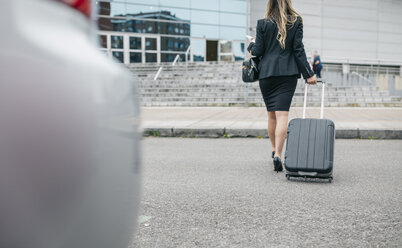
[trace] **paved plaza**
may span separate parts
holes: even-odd
[[[227,133],[229,137],[244,137],[251,136],[256,137],[260,136],[265,137],[267,134],[267,114],[265,108],[219,107],[147,107],[142,109],[142,128],[146,131],[155,131],[161,136],[191,136],[192,132],[195,136],[208,137],[219,137]],[[325,108],[324,117],[334,121],[337,131],[337,137],[342,138],[385,138],[389,139],[394,138],[402,139],[402,108],[333,108]],[[320,108],[308,108],[306,112],[306,118],[319,118],[320,114]],[[302,108],[290,108],[290,119],[302,117]]]
[[[271,152],[268,139],[234,139],[144,138],[142,142],[143,146],[143,184],[138,231],[131,248],[138,247],[402,247],[402,140],[351,140],[337,139],[335,146],[334,181],[295,179],[287,182],[284,173],[275,173],[269,156]]]

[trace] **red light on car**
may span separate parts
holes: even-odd
[[[88,17],[90,17],[91,11],[91,0],[60,0],[63,2],[67,4],[72,7],[81,12]]]

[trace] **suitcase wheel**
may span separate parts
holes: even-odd
[[[329,179],[329,183],[332,183],[333,178],[331,176]]]
[[[290,180],[290,176],[288,175],[286,175],[286,179],[289,180]]]

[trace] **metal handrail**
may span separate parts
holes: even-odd
[[[187,64],[188,60],[188,58],[187,60],[188,56],[189,52],[190,52],[191,46],[189,46],[185,53],[185,60]],[[180,53],[179,55],[178,53],[174,60],[172,64],[172,66],[176,66],[174,65],[179,61],[180,57]]]
[[[322,57],[322,61],[330,63],[337,63],[356,64],[374,65],[395,66],[402,66],[402,61],[400,60],[371,59],[369,58],[353,58],[353,59],[345,57],[324,57],[326,56]]]
[[[157,72],[154,78],[154,81],[157,80],[162,71],[163,67],[162,65]],[[187,60],[188,56],[189,51],[190,52],[191,47],[190,45],[185,53],[185,57],[186,63],[187,66],[188,58]],[[180,54],[177,54],[172,64],[172,66],[175,66],[177,62],[180,58]]]
[[[180,57],[180,56],[178,53],[174,60],[172,64],[172,66],[175,66],[176,63]]]
[[[355,75],[364,80],[372,84],[375,84],[375,82],[373,82],[370,80],[366,78],[360,74],[354,71],[350,73],[354,75]]]
[[[191,49],[191,46],[189,46],[185,54],[185,56],[186,64],[188,61],[188,55]]]
[[[154,80],[155,82],[158,78],[163,68],[163,66],[161,66],[157,72],[154,78]]]

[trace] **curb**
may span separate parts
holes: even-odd
[[[268,138],[267,131],[266,129],[230,129],[222,128],[224,129],[210,128],[212,129],[204,128],[144,128],[142,132],[144,137],[175,137],[198,138]],[[339,130],[336,130],[336,138],[339,139],[402,139],[402,130],[389,130],[375,129],[371,130],[349,129],[343,129]]]

